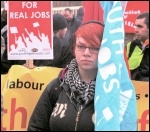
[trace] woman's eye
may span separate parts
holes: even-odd
[[[91,48],[92,51],[99,51],[99,49],[97,48]]]
[[[80,50],[81,49],[84,49],[84,46],[79,45]]]

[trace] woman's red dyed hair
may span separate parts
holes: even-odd
[[[76,44],[76,38],[78,37],[82,37],[86,41],[92,46],[96,47],[100,47],[101,42],[102,40],[103,32],[104,28],[103,25],[99,24],[100,23],[91,22],[90,23],[84,24],[78,28],[74,35],[74,40],[73,44]]]

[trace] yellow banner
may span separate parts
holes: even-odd
[[[147,82],[136,81],[132,81],[136,91],[137,106],[138,110],[137,108],[138,114],[138,130],[141,131],[148,131],[149,129],[149,83]]]
[[[57,77],[61,69],[62,68],[46,67],[38,67],[34,69],[28,69],[22,66],[18,65],[13,65],[15,66],[12,66],[8,74],[4,75],[1,75],[1,89],[3,97],[4,103],[4,113],[2,117],[1,126],[1,131],[26,131],[27,129],[29,119],[35,106],[38,99],[48,83],[52,80]],[[148,92],[149,88],[149,83],[145,82],[133,81],[133,83],[136,89],[137,102],[138,110],[138,130],[140,131],[144,131],[149,130],[149,96]]]

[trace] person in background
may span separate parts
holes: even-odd
[[[143,57],[142,51],[143,47],[144,44],[146,39],[149,39],[149,12],[146,12],[139,14],[136,19],[135,22],[135,28],[136,26],[135,30],[136,40],[134,40],[126,45],[127,50],[126,50],[127,52],[128,62],[131,74],[131,79],[134,80],[135,80],[135,77],[138,71],[138,69]]]
[[[72,43],[72,37],[75,32],[81,24],[82,24],[80,20],[79,20],[74,16],[73,11],[69,8],[65,8],[65,10],[63,11],[65,11],[64,15],[67,21],[67,32],[65,38],[66,41],[65,42],[66,44],[71,45]]]
[[[139,67],[137,73],[135,77],[135,80],[140,81],[144,81],[149,82],[149,40],[148,38],[145,42],[145,46],[144,47],[142,55],[143,53],[143,57]]]
[[[81,21],[82,24],[84,13],[84,9],[85,8],[81,7],[77,10],[77,14],[76,18]]]
[[[5,44],[5,48],[3,52],[3,56],[0,57],[2,57],[1,60],[1,74],[7,74],[12,65],[22,65],[27,61],[23,60],[8,60],[7,49],[7,38],[8,40],[7,33],[7,10],[3,10],[1,17],[2,18],[5,20],[4,25],[0,25],[2,26],[1,29],[1,37],[2,35],[1,39],[3,37]]]
[[[68,45],[65,45],[65,42],[63,40],[65,36],[67,29],[67,22],[64,16],[60,14],[55,14],[53,17],[53,41],[54,55],[54,59],[52,60],[34,60],[32,69],[38,66],[49,66],[61,68],[65,67],[68,63],[69,64],[73,57],[72,52],[72,47]],[[27,62],[26,64],[26,60],[8,60],[7,57],[7,51],[5,48],[4,54],[2,59],[1,68],[1,74],[7,74],[12,65],[22,65],[28,68],[29,68],[29,66]]]
[[[53,48],[54,56],[53,60],[35,60],[34,63],[35,66],[49,66],[61,68],[66,67],[66,65],[70,63],[71,59],[73,58],[72,53],[71,46],[65,44],[64,40],[63,40],[66,34],[67,30],[67,22],[64,16],[60,14],[54,14],[53,17]]]
[[[63,10],[59,13],[64,16],[65,16],[65,11]]]
[[[38,101],[29,120],[27,131],[94,131],[94,122],[93,118],[94,114],[94,96],[96,77],[98,69],[97,62],[98,64],[98,54],[102,40],[104,25],[97,21],[90,21],[87,23],[85,23],[77,29],[73,37],[73,48],[74,48],[73,52],[75,57],[66,68],[62,69],[58,77],[48,84]],[[62,88],[57,98],[58,99],[54,106],[54,108],[52,104],[54,103],[50,96],[56,96],[56,94],[53,95],[54,91],[60,88]]]
[[[142,52],[142,43],[137,38],[127,43],[126,47],[125,45],[126,49],[127,57],[128,64],[130,75],[132,80],[134,80],[136,73],[138,67],[139,67],[142,57],[143,57]]]
[[[1,30],[1,41],[3,37],[5,44],[5,49],[3,46],[4,52],[3,50],[3,55],[1,57],[1,74],[7,74],[12,65],[22,65],[26,63],[26,60],[8,60],[7,47],[8,49],[7,44],[7,38],[8,40],[7,33],[7,25],[5,25]],[[2,51],[2,46],[1,49]]]
[[[7,26],[7,10],[3,9],[2,13],[1,14],[1,30],[6,24]]]
[[[6,47],[3,54],[1,61],[1,74],[7,74],[12,65],[22,65],[26,63],[26,60],[8,60],[7,49],[7,47]]]
[[[3,38],[4,39],[5,45],[6,48],[7,46],[7,10],[3,9],[1,16],[1,42]]]
[[[1,30],[1,35],[3,38],[5,42],[5,46],[7,47],[7,23]]]
[[[7,10],[3,9],[1,16],[1,41],[3,41],[5,45],[6,48],[7,46]],[[4,40],[5,41],[2,40],[3,38]],[[2,45],[2,44],[1,43],[1,45]],[[1,57],[2,57],[2,56],[1,55]]]
[[[3,37],[1,35],[1,60],[3,55],[5,48],[5,41]]]

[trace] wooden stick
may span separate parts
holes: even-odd
[[[34,60],[26,60],[26,64],[27,64],[29,69],[30,69],[34,68],[33,61]]]

